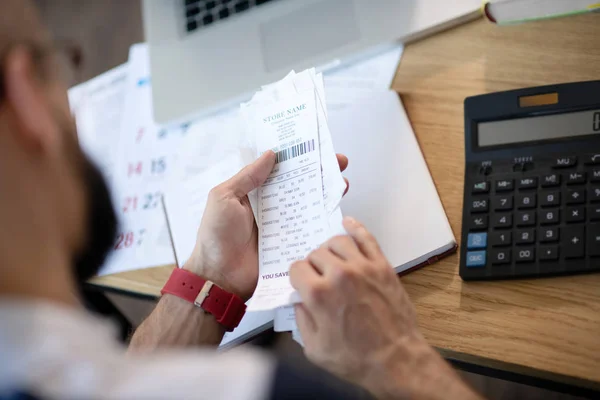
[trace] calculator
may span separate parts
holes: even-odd
[[[460,276],[465,280],[517,278],[600,271],[600,81],[589,81],[531,88],[488,94],[466,98],[464,103],[465,125],[465,172]]]

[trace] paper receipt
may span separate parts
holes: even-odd
[[[326,239],[328,232],[328,223],[323,202],[323,187],[321,173],[319,135],[316,114],[316,99],[314,91],[306,91],[279,102],[255,108],[253,112],[253,122],[255,126],[257,151],[261,153],[271,148],[276,154],[276,165],[266,182],[258,189],[259,265],[259,279],[257,287],[248,310],[265,310],[290,304],[293,291],[289,279],[289,267],[295,260],[301,260]]]

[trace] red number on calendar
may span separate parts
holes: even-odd
[[[125,234],[124,245],[125,248],[130,248],[134,243],[134,236],[133,232],[129,232]]]
[[[129,196],[125,197],[123,201],[123,205],[122,209],[123,213],[134,212],[138,210],[138,203],[141,210],[149,210],[157,208],[160,204],[162,196],[162,192],[152,192],[148,193],[145,193],[140,196]]]
[[[115,245],[113,250],[122,250],[142,245],[144,235],[145,233],[145,229],[139,229],[137,232],[131,231],[120,233],[117,236]]]
[[[123,246],[122,244],[124,239],[124,235],[123,234],[119,234],[117,237],[117,241],[114,247],[115,250],[118,250],[123,248]]]
[[[133,232],[125,232],[127,233],[122,233],[117,236],[117,241],[114,247],[115,250],[118,250],[130,248],[134,245],[135,241],[135,236]]]
[[[134,164],[130,163],[128,167],[128,177],[132,177],[134,175],[141,175],[142,173],[142,162],[138,162],[137,164],[133,163]]]
[[[142,127],[138,130],[136,138],[136,143],[140,143],[142,138],[143,138],[144,132],[144,128]]]
[[[135,211],[137,210],[137,206],[138,200],[137,196],[132,196],[134,197],[126,197],[124,201],[123,212],[124,213],[126,213],[130,211]]]

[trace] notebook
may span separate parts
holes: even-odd
[[[486,2],[483,10],[485,15],[490,21],[501,25],[525,22],[566,16],[590,12],[600,11],[600,2],[597,0],[495,0]]]
[[[350,181],[351,188],[341,203],[343,213],[354,217],[363,222],[378,240],[383,251],[398,273],[403,273],[432,262],[441,257],[454,251],[457,247],[455,239],[429,171],[397,92],[386,90],[367,94],[348,107],[331,110],[329,114],[329,122],[336,151],[347,155],[350,161],[349,166],[344,174]],[[196,236],[197,225],[205,205],[207,189],[232,172],[222,174],[218,171],[231,171],[230,165],[244,166],[244,151],[236,151],[234,143],[223,145],[225,153],[206,174],[186,175],[195,177],[175,184],[165,194],[164,205],[178,262],[181,266],[188,254]],[[247,313],[238,328],[225,336],[220,347],[227,348],[247,340],[272,326],[273,312]]]

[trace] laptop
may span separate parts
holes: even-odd
[[[262,85],[282,79],[291,69],[300,70],[315,66],[325,70],[383,51],[400,41],[406,42],[471,19],[479,15],[481,0],[202,0],[142,0],[144,28],[150,52],[153,94],[154,116],[157,123],[179,122],[192,117],[211,113],[245,100]]]

